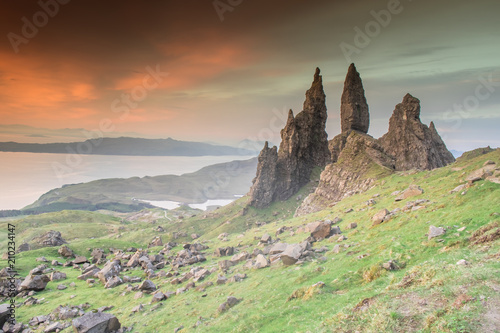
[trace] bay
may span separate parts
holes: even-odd
[[[64,154],[22,153],[0,152],[0,210],[11,209],[20,209],[34,202],[43,194],[52,189],[61,187],[66,184],[72,184],[108,178],[124,178],[165,175],[169,174],[178,175],[193,172],[209,165],[237,160],[246,160],[254,156],[203,156],[197,157],[175,156],[120,156],[98,155],[81,155],[77,158]]]

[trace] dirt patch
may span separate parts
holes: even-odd
[[[472,235],[469,240],[472,245],[476,245],[483,244],[495,241],[495,240],[500,239],[500,224],[497,220],[475,231]]]
[[[375,297],[370,297],[372,298],[367,298],[358,303],[353,309],[353,312],[357,312],[362,311],[360,312],[366,311],[369,307],[375,303]]]
[[[318,282],[310,287],[304,287],[296,290],[288,297],[287,301],[292,301],[290,300],[297,299],[306,300],[310,299],[321,292],[320,289],[324,287],[326,285],[322,282]]]
[[[465,305],[467,303],[473,300],[473,298],[466,294],[462,294],[458,296],[452,305],[454,308],[458,309]]]
[[[397,301],[397,311],[405,317],[408,317],[428,313],[436,310],[443,309],[447,306],[448,300],[444,296],[439,293],[433,293],[427,296],[423,296],[419,295],[415,292],[411,292],[409,293],[403,294],[394,298],[399,301]]]
[[[486,311],[483,316],[481,332],[489,333],[500,332],[500,285],[494,284],[492,283],[487,285],[494,291],[494,296],[490,296],[486,302]]]

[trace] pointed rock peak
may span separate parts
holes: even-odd
[[[342,132],[346,132],[350,130],[356,130],[367,134],[369,127],[369,116],[368,105],[364,94],[364,90],[361,78],[354,64],[351,64],[349,68],[345,79],[343,92],[341,100],[341,126]]]
[[[434,122],[432,121],[431,120],[430,126],[429,126],[431,130],[433,130],[437,132],[435,126]]]
[[[408,93],[404,96],[403,101],[403,103],[410,103],[415,102],[415,101],[419,103],[420,102],[419,99],[416,98],[409,93]]]
[[[316,82],[320,81],[322,78],[320,74],[320,70],[319,67],[317,67],[314,75],[314,79],[313,83]]]
[[[313,81],[310,89],[306,93],[306,99],[304,103],[303,109],[304,111],[313,113],[317,112],[324,113],[326,118],[326,106],[325,99],[326,101],[326,96],[324,92],[322,81],[322,77],[320,74],[320,69],[316,68]]]
[[[292,109],[290,109],[288,113],[287,125],[291,123],[294,119],[294,115]]]
[[[269,149],[269,145],[268,141],[265,141],[264,149],[266,150]]]
[[[402,108],[404,113],[403,116],[405,119],[409,119],[420,120],[419,115],[420,117],[420,101],[419,99],[414,97],[410,94],[409,93],[404,96],[402,103]]]
[[[354,63],[351,63],[348,69],[348,71],[346,77],[347,78],[355,76],[359,77],[360,76],[356,68]]]

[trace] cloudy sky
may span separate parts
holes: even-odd
[[[36,1],[1,1],[0,8],[2,12],[0,54],[0,136],[32,142],[61,141],[61,129],[104,130],[108,136],[126,133],[147,137],[171,137],[184,140],[217,142],[233,144],[245,139],[279,141],[277,134],[289,109],[299,112],[316,67],[321,67],[329,111],[328,130],[330,139],[340,132],[339,109],[343,81],[350,62],[355,62],[363,80],[371,115],[370,134],[377,138],[387,131],[389,116],[408,91],[422,102],[422,122],[433,121],[450,149],[466,150],[485,145],[500,146],[498,130],[500,123],[500,2],[496,0],[400,0],[314,1],[292,0],[186,0],[182,1],[76,0],[42,0],[45,9]],[[11,125],[24,125],[58,131],[44,130],[43,135],[33,135],[33,129]]]

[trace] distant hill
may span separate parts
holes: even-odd
[[[455,158],[459,158],[464,152],[462,151],[454,150],[450,150],[450,151]]]
[[[53,153],[58,154],[76,153],[80,154],[111,155],[144,156],[213,156],[236,155],[254,155],[258,152],[248,149],[243,149],[227,146],[196,142],[180,141],[171,138],[163,139],[147,139],[127,137],[122,137],[118,138],[107,138],[86,140],[82,142],[62,143],[50,143],[42,144],[32,143],[0,142],[0,151],[5,152]]]
[[[235,199],[235,195],[243,195],[247,193],[251,185],[256,172],[257,164],[257,158],[243,161],[235,161],[207,166],[193,173],[184,174],[180,176],[172,175],[166,175],[151,177],[120,179],[103,179],[81,184],[65,185],[61,188],[54,189],[41,196],[36,202],[24,208],[21,212],[28,214],[34,214],[72,209],[93,211],[102,209],[123,212],[137,211],[152,206],[139,200],[164,201],[175,201],[189,204],[194,203],[202,203],[210,199]]]

